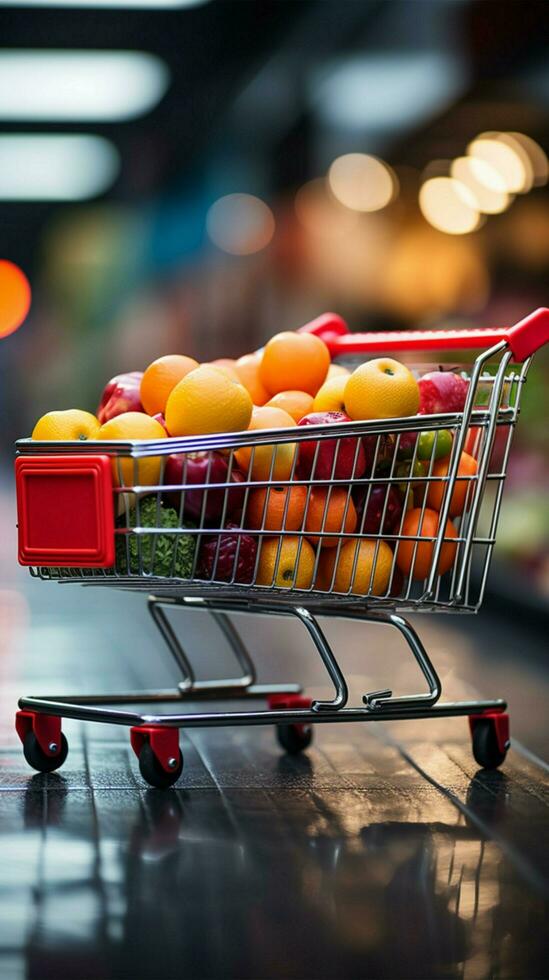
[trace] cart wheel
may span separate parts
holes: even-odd
[[[495,722],[491,719],[479,719],[475,723],[472,735],[472,748],[474,757],[479,766],[485,769],[496,769],[504,762],[507,752],[507,748],[502,750],[499,746]]]
[[[154,753],[150,744],[147,740],[143,745],[139,753],[139,766],[141,774],[144,780],[152,786],[160,789],[164,789],[169,787],[175,783],[181,775],[183,768],[183,756],[180,749],[178,749],[178,756],[173,760],[175,764],[172,770],[168,771],[161,764]]]
[[[26,761],[31,767],[39,772],[45,773],[52,772],[61,767],[67,758],[68,750],[68,743],[65,735],[61,733],[59,750],[56,755],[47,755],[42,749],[34,733],[30,731],[24,736],[23,746],[23,750]]]
[[[313,736],[313,727],[299,724],[277,725],[276,732],[278,741],[282,748],[288,753],[292,755],[296,755],[308,748],[312,742]]]

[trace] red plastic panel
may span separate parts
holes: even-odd
[[[15,463],[19,537],[19,562],[23,565],[43,565],[51,567],[111,567],[115,557],[113,492],[110,459],[105,455],[18,456]]]
[[[24,711],[17,711],[15,722],[16,731],[22,743],[29,732],[33,732],[43,752],[48,756],[56,756],[61,746],[61,718],[57,716],[50,716],[36,712]],[[50,746],[53,742],[58,748],[57,752],[52,752]]]

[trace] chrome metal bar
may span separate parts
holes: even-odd
[[[505,377],[505,371],[512,357],[509,350],[502,358],[493,387],[490,402],[490,421],[486,433],[482,455],[479,464],[477,474],[477,484],[471,505],[467,538],[461,556],[460,571],[454,597],[456,602],[461,600],[470,557],[473,539],[483,497],[484,486],[495,438],[497,414]]]
[[[256,682],[256,673],[254,665],[236,630],[224,612],[213,609],[207,609],[227,640],[232,651],[242,671],[239,677],[207,680],[197,680],[192,666],[177,636],[164,611],[164,606],[174,605],[173,601],[155,596],[149,596],[148,607],[154,621],[158,627],[184,677],[178,686],[182,694],[210,692],[212,697],[217,691],[220,695],[230,692],[243,692]]]
[[[340,722],[350,722],[387,721],[469,715],[489,711],[504,712],[507,706],[505,700],[468,701],[443,703],[430,706],[403,707],[395,709],[346,708],[327,711],[303,710],[288,710],[199,713],[168,715],[153,715],[101,709],[96,707],[29,696],[19,699],[19,708],[61,717],[129,726],[152,725],[160,727],[188,728],[193,727],[224,727],[245,725],[296,724],[310,724]]]
[[[242,691],[233,687],[224,689],[213,681],[211,686],[191,691],[167,690],[141,691],[113,694],[81,695],[52,695],[46,700],[66,704],[86,706],[101,706],[123,704],[173,703],[187,700],[193,702],[198,701],[263,698],[276,694],[301,694],[303,689],[299,684],[289,683],[255,684]]]
[[[441,683],[434,667],[427,653],[416,632],[407,621],[397,614],[372,614],[363,618],[367,621],[383,624],[391,625],[399,631],[408,644],[421,671],[429,686],[429,693],[425,694],[396,697],[392,697],[391,690],[371,692],[363,696],[364,703],[372,709],[381,710],[399,708],[417,705],[434,705],[440,697],[442,692]]]
[[[183,680],[179,684],[180,691],[191,690],[195,683],[195,676],[191,665],[176,634],[171,625],[164,611],[165,601],[154,596],[149,596],[147,606],[151,616],[167,645],[178,667],[183,675]]]
[[[340,710],[348,701],[348,688],[344,677],[331,648],[324,634],[314,616],[305,607],[288,607],[291,611],[303,624],[307,629],[318,651],[336,690],[336,697],[330,701],[323,701],[317,700],[312,703],[312,711],[319,711]]]
[[[478,384],[483,367],[492,358],[505,350],[508,346],[504,341],[486,351],[476,359],[471,376],[463,413],[459,418],[456,424],[456,433],[451,452],[446,487],[440,512],[438,533],[436,542],[434,546],[430,571],[425,592],[426,600],[432,596],[438,571],[438,567],[447,522],[458,469],[472,415]]]
[[[239,634],[234,625],[225,613],[216,611],[211,611],[212,617],[220,629],[228,643],[242,671],[241,686],[247,687],[256,683],[256,669],[251,657]]]

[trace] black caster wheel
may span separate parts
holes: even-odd
[[[34,769],[42,773],[47,773],[52,772],[60,768],[66,760],[68,753],[68,743],[66,737],[62,732],[61,736],[59,750],[56,755],[50,756],[44,753],[34,733],[30,730],[25,736],[23,744],[23,748],[24,756],[28,764]]]
[[[179,778],[183,769],[183,757],[179,748],[178,751],[178,757],[173,759],[174,763],[173,769],[167,771],[160,763],[154,753],[149,742],[145,742],[142,747],[139,754],[139,766],[142,777],[149,785],[159,789],[166,789],[175,783]]]
[[[475,722],[472,738],[472,748],[474,757],[479,766],[485,769],[496,769],[504,762],[507,753],[507,749],[502,751],[499,746],[496,731],[495,724],[489,719],[483,719]]]
[[[280,745],[286,752],[292,755],[297,755],[309,747],[313,738],[313,731],[312,726],[308,726],[295,724],[287,724],[283,725],[278,725],[276,729],[277,738]]]

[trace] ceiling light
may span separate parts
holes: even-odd
[[[449,234],[465,234],[475,230],[481,225],[481,218],[475,204],[475,198],[469,189],[456,179],[447,177],[438,177],[427,180],[421,187],[419,197],[419,205],[424,216],[433,227]]]
[[[532,176],[528,172],[528,168],[519,149],[503,139],[506,134],[494,133],[484,133],[471,142],[467,148],[468,155],[477,158],[486,162],[498,173],[504,184],[507,191],[511,193],[523,193],[531,187]]]
[[[0,0],[0,6],[39,7],[57,8],[62,7],[78,8],[131,9],[147,9],[151,10],[180,9],[188,7],[200,6],[210,0]]]
[[[246,193],[237,193],[223,196],[213,204],[207,214],[206,225],[210,239],[222,250],[228,253],[241,256],[255,253],[266,247],[272,239],[275,228],[274,217],[270,208],[259,198]]]
[[[331,124],[381,131],[412,128],[422,119],[439,111],[460,93],[464,83],[463,69],[459,60],[438,52],[425,51],[416,53],[375,55],[347,58],[321,73],[315,73],[311,85],[312,99],[319,113]]]
[[[105,191],[114,182],[119,170],[119,156],[113,144],[104,138],[92,135],[31,135],[0,135],[0,201],[68,201],[86,199],[96,196]]]
[[[330,188],[335,197],[344,205],[350,209],[362,212],[374,212],[387,206],[394,197],[396,186],[396,179],[388,166],[375,157],[360,153],[351,153],[337,158],[332,164],[329,170],[328,179]]]
[[[153,109],[165,93],[169,83],[169,72],[165,63],[156,56],[144,52],[122,51],[65,50],[21,50],[0,51],[0,119],[18,121],[38,120],[117,121],[131,119]]]
[[[510,204],[513,199],[507,192],[503,178],[488,162],[476,157],[458,157],[451,165],[451,176],[455,178],[468,188],[473,195],[477,209],[485,214],[494,214],[503,212]]]

